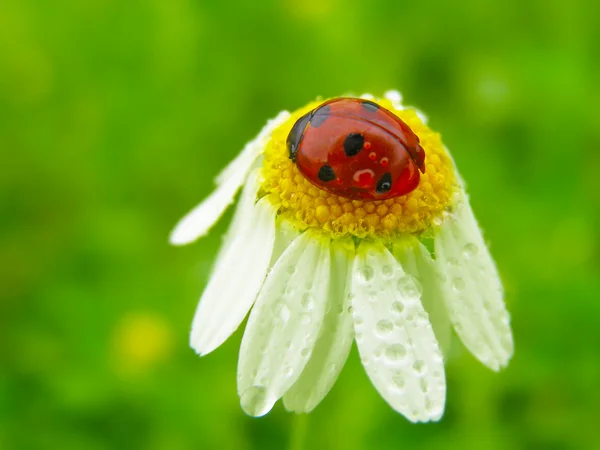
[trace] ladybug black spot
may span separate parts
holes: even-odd
[[[311,118],[311,112],[309,112],[296,121],[289,134],[287,138],[286,143],[288,150],[290,159],[295,162],[298,149],[300,143],[303,137],[306,128]]]
[[[362,106],[368,111],[371,112],[375,112],[379,110],[380,108],[381,107],[377,104],[371,101],[366,100],[362,102]]]
[[[377,184],[376,189],[377,193],[382,194],[387,192],[391,189],[392,185],[392,181],[391,174],[390,172],[386,172],[380,179]]]
[[[324,105],[318,108],[319,109],[314,110],[313,115],[310,121],[311,126],[318,127],[324,123],[330,115],[331,109],[329,105]]]
[[[364,144],[364,136],[358,133],[352,133],[347,135],[344,141],[343,146],[345,154],[349,157],[357,155],[362,149]]]
[[[328,165],[323,165],[319,170],[318,174],[318,178],[322,181],[324,182],[328,182],[334,180],[336,177],[335,172],[334,172],[332,167]]]

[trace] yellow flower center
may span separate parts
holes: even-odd
[[[352,200],[338,196],[318,188],[308,181],[289,158],[286,139],[294,123],[302,116],[323,102],[313,102],[292,113],[289,119],[275,130],[264,152],[263,171],[263,181],[260,194],[267,195],[272,204],[277,208],[279,217],[301,230],[312,228],[319,229],[335,238],[348,235],[360,237],[392,238],[399,235],[420,234],[428,230],[449,206],[454,186],[454,174],[453,163],[444,148],[439,134],[434,132],[422,122],[413,109],[397,110],[388,99],[376,99],[377,103],[395,114],[406,123],[419,138],[425,153],[426,172],[421,175],[419,186],[413,191],[406,195],[384,200]]]

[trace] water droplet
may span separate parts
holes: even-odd
[[[419,382],[420,387],[422,391],[422,392],[426,393],[428,390],[428,385],[425,379],[426,378],[421,378]]]
[[[305,325],[306,325],[310,324],[312,320],[310,315],[308,314],[302,314],[300,318],[300,322]]]
[[[433,403],[429,397],[428,396],[425,400],[425,408],[427,412],[433,412],[434,408],[434,407]]]
[[[335,372],[337,368],[336,364],[334,363],[330,363],[327,367],[328,371],[331,372]]]
[[[354,317],[354,324],[357,326],[359,326],[363,324],[364,322],[362,318],[362,317],[357,315],[357,316]]]
[[[271,408],[274,402],[265,387],[261,386],[252,386],[244,391],[241,395],[240,400],[241,407],[248,415],[257,417],[265,415]]]
[[[300,353],[301,353],[301,356],[306,357],[309,355],[310,351],[310,349],[308,348],[303,348]]]
[[[402,313],[404,310],[404,305],[400,302],[397,301],[392,304],[392,313],[398,314],[402,314]]]
[[[378,332],[382,334],[386,335],[392,332],[394,327],[393,323],[391,321],[387,320],[381,320],[377,322],[376,327]]]
[[[424,361],[420,360],[416,360],[413,365],[413,369],[418,373],[423,373],[424,369],[425,369],[425,365]]]
[[[288,366],[284,368],[284,374],[286,377],[290,377],[292,376],[294,372],[292,368]]]
[[[289,309],[288,308],[285,304],[281,302],[276,302],[278,303],[275,303],[272,310],[275,317],[276,318],[280,320],[284,325],[288,322],[290,315]]]
[[[397,287],[402,297],[408,300],[418,300],[420,297],[420,291],[417,285],[412,277],[407,275],[398,279],[397,283]]]
[[[403,377],[399,372],[392,377],[392,385],[398,389],[403,389],[405,385],[405,381]]]
[[[465,281],[461,278],[458,277],[453,279],[452,287],[454,291],[459,292],[465,289]]]
[[[287,271],[290,275],[294,274],[296,270],[295,266],[290,265],[289,267],[288,265]]]
[[[360,280],[364,282],[364,283],[368,283],[373,280],[375,274],[374,269],[370,266],[364,266],[363,268],[359,270],[359,274]]]
[[[386,348],[385,353],[386,358],[391,361],[396,361],[400,360],[406,356],[406,348],[401,344],[395,344]]]
[[[302,307],[308,310],[311,310],[313,306],[313,295],[309,292],[305,293],[304,293],[302,297],[301,302]]]
[[[464,246],[463,253],[466,259],[467,258],[471,258],[477,254],[478,250],[477,244],[469,243]]]
[[[383,265],[382,271],[383,275],[389,278],[389,277],[393,276],[394,272],[393,267],[389,265],[385,265],[384,267]]]
[[[454,258],[449,258],[448,260],[448,264],[453,267],[457,267],[459,266],[459,262],[458,259]]]
[[[422,325],[429,324],[429,317],[426,311],[421,311],[417,313],[415,319]]]

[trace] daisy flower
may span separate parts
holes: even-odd
[[[346,99],[366,108],[350,118],[332,113],[333,103],[314,102],[290,114],[284,111],[275,117],[216,178],[216,190],[177,224],[169,240],[179,246],[205,235],[226,210],[242,187],[242,195],[194,317],[190,342],[197,354],[206,355],[218,347],[239,327],[250,310],[240,349],[237,382],[242,409],[251,416],[265,415],[280,398],[287,409],[301,414],[313,410],[332,388],[355,340],[362,363],[375,388],[391,407],[413,422],[437,420],[443,415],[446,390],[444,355],[452,328],[469,351],[484,364],[495,371],[506,365],[513,352],[513,342],[499,275],[470,206],[463,183],[439,134],[427,127],[425,117],[413,108],[402,107],[400,94],[392,90],[379,99],[366,94],[359,99]],[[373,117],[366,113],[393,115],[397,132]],[[380,143],[394,135],[395,154]]]

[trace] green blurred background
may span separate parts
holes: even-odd
[[[293,447],[305,428],[305,449],[599,449],[600,389],[600,10],[596,1],[423,2],[318,0],[266,2],[178,0],[4,0],[0,2],[0,294],[0,449],[277,449]],[[380,94],[391,87],[402,91],[406,100],[429,114],[431,126],[442,133],[468,183],[474,206],[504,279],[515,333],[516,354],[507,370],[493,374],[457,345],[447,367],[448,393],[446,414],[440,423],[414,426],[389,408],[370,385],[354,351],[334,390],[304,423],[278,405],[266,418],[250,419],[240,410],[234,382],[240,331],[215,353],[200,360],[188,346],[188,331],[195,307],[231,213],[210,235],[191,247],[173,248],[167,245],[167,234],[178,219],[210,191],[213,177],[278,110],[296,108],[317,97],[366,92]]]

